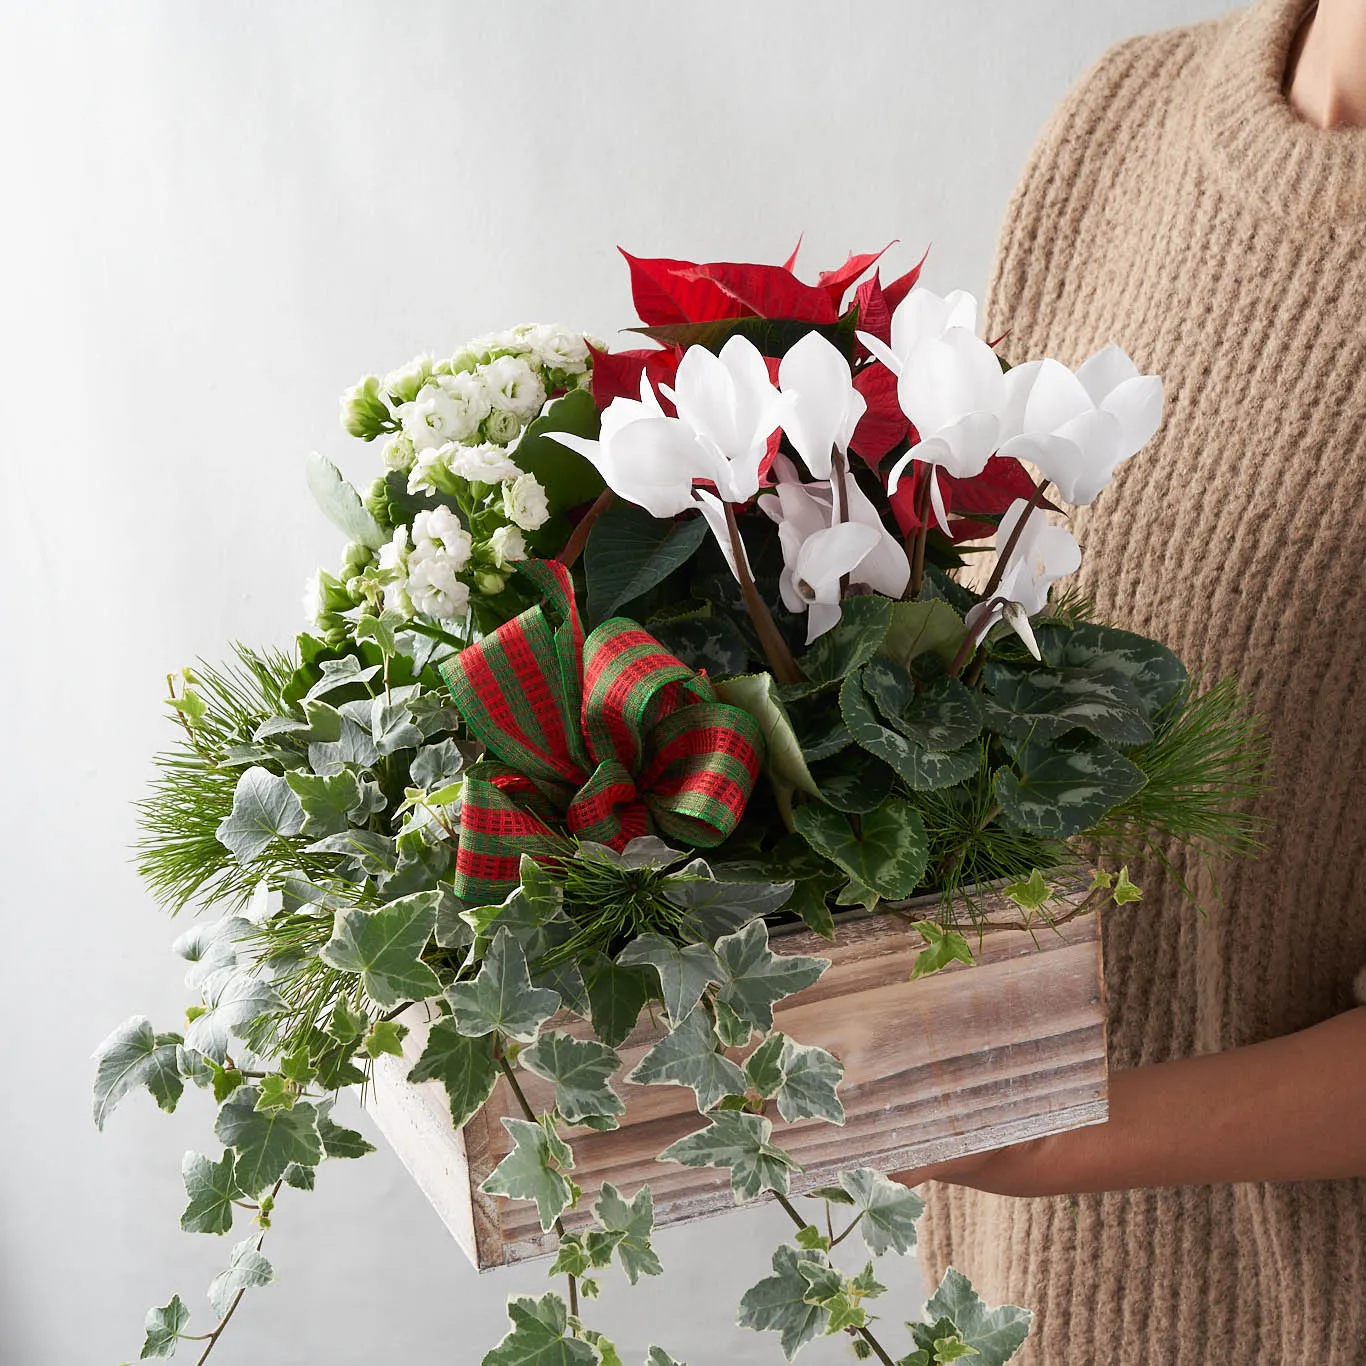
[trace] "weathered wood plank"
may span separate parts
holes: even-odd
[[[805,1169],[792,1183],[797,1192],[829,1182],[840,1169],[863,1164],[891,1172],[1101,1121],[1106,1117],[1105,1025],[1098,918],[1089,915],[1036,931],[992,930],[974,945],[978,961],[912,983],[908,976],[922,941],[895,915],[856,917],[842,924],[835,945],[805,931],[775,936],[775,950],[827,957],[832,965],[817,983],[775,1008],[776,1026],[800,1041],[828,1048],[845,1065],[841,1095],[848,1119],[842,1128],[811,1120],[786,1125],[774,1111],[774,1137]],[[556,1236],[541,1233],[531,1204],[481,1195],[476,1188],[510,1148],[501,1117],[521,1114],[504,1083],[462,1135],[454,1132],[439,1084],[410,1085],[401,1079],[426,1042],[423,1012],[414,1008],[403,1060],[382,1057],[366,1105],[459,1244],[482,1270],[551,1252]],[[630,1193],[647,1180],[654,1191],[658,1224],[696,1219],[734,1206],[727,1174],[657,1162],[662,1147],[705,1124],[687,1087],[635,1087],[623,1079],[663,1032],[647,1010],[622,1048],[623,1067],[616,1084],[627,1106],[620,1130],[570,1130],[575,1178],[585,1192],[578,1211],[565,1214],[569,1229],[589,1221],[588,1208],[605,1180]],[[533,1107],[549,1106],[552,1087],[523,1073],[523,1086]],[[586,1035],[588,1024],[564,1014],[551,1026]],[[1060,917],[1083,895],[1080,887],[1048,909]],[[1012,905],[988,893],[987,906],[1014,913]]]

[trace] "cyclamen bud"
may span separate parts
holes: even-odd
[[[393,422],[390,412],[380,393],[380,379],[374,375],[368,375],[342,395],[340,418],[343,427],[349,434],[370,442]]]

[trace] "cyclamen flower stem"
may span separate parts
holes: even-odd
[[[746,607],[775,678],[782,684],[793,684],[803,681],[803,676],[775,623],[768,607],[759,594],[749,569],[733,505],[725,502],[725,515],[737,575]]]
[[[597,520],[616,499],[612,489],[604,489],[575,527],[558,557],[558,561],[567,568],[572,567],[583,551],[589,536]]]
[[[832,450],[832,464],[838,508],[837,522],[846,524],[849,520],[848,477],[847,460],[837,445]],[[845,572],[840,581],[840,592],[842,597],[848,594],[851,575]]]
[[[916,495],[915,512],[917,527],[911,566],[911,574],[907,596],[913,599],[917,597],[922,587],[930,517],[932,482],[934,475],[932,466],[924,465],[925,478]]]
[[[983,599],[990,598],[998,588],[1006,568],[1027,523],[1035,510],[1041,506],[1049,481],[1044,479],[1039,482],[1021,515],[1017,521],[1005,546],[999,555],[991,576],[983,592]]]

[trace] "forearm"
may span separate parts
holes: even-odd
[[[1054,1195],[1136,1188],[1256,1181],[1299,1181],[1366,1176],[1366,1008],[1357,1008],[1298,1033],[1229,1051],[1111,1074],[1109,1122],[897,1177],[910,1183],[935,1178],[1010,1195]]]

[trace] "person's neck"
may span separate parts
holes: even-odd
[[[1366,0],[1319,0],[1301,30],[1292,49],[1286,85],[1286,98],[1299,117],[1322,128],[1366,125]]]

